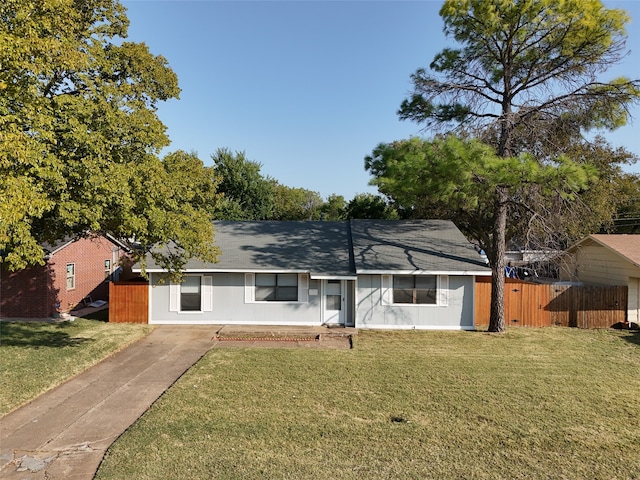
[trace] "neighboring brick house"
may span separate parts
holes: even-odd
[[[119,274],[119,260],[126,252],[124,245],[111,238],[95,236],[73,240],[67,239],[56,244],[45,246],[46,256],[45,265],[32,267],[12,273],[3,268],[0,272],[0,318],[43,318],[50,317],[62,312],[68,312],[82,305],[88,301],[108,300],[109,290],[109,280]]]

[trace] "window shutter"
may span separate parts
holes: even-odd
[[[388,305],[392,304],[392,275],[382,275],[381,280],[381,305]]]
[[[438,299],[438,306],[448,306],[449,288],[449,283],[447,275],[439,275],[438,278],[438,287],[437,291]]]
[[[309,293],[308,280],[309,278],[307,274],[298,274],[298,302],[303,303],[308,303],[309,299]]]
[[[202,276],[202,311],[206,311],[208,312],[213,311],[213,276]]]
[[[255,295],[255,273],[245,273],[245,303],[254,303]]]
[[[170,299],[169,311],[175,312],[179,312],[180,298],[180,284],[175,283],[171,280],[169,288],[169,295]]]

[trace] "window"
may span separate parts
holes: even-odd
[[[393,278],[393,303],[410,304],[431,304],[435,305],[437,302],[437,277],[432,275],[395,275]]]
[[[75,289],[75,264],[71,263],[66,265],[66,289],[69,290]]]
[[[342,299],[341,280],[327,280],[326,301],[326,310],[341,310],[342,304]]]
[[[180,311],[201,311],[201,276],[186,276],[180,286]]]
[[[111,274],[111,260],[105,260],[104,263],[104,267],[105,279],[107,280],[110,278]]]
[[[255,301],[298,301],[298,274],[273,274],[257,273],[255,276]]]
[[[210,275],[185,275],[181,283],[170,282],[169,289],[169,311],[183,313],[196,313],[209,312],[213,311],[213,277]]]

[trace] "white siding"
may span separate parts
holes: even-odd
[[[150,279],[150,315],[150,324],[232,324],[293,325],[321,325],[320,296],[308,296],[308,275],[299,287],[305,291],[302,295],[303,302],[264,302],[254,303],[252,297],[248,302],[246,297],[254,288],[247,286],[244,273],[215,273],[203,275],[203,312],[178,312],[179,298],[175,293],[178,289],[171,283],[158,283],[158,274],[151,274]],[[249,285],[253,285],[253,274],[248,274]]]
[[[385,292],[389,289],[390,285],[384,275],[359,275],[356,294],[357,301],[356,312],[356,328],[432,329],[474,329],[474,276],[444,276],[438,279],[441,289],[439,300],[446,303],[438,305],[394,305],[387,302]]]

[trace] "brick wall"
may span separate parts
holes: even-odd
[[[50,316],[53,310],[55,293],[50,291],[50,272],[47,266],[39,266],[15,272],[9,272],[3,267],[0,271],[0,318],[42,318]]]
[[[0,279],[0,318],[37,318],[48,317],[57,312],[68,312],[81,305],[84,299],[89,296],[94,300],[108,300],[108,282],[105,282],[105,261],[109,260],[112,273],[116,270],[120,256],[125,253],[104,237],[82,238],[66,246],[52,256],[45,267],[34,267],[18,272],[10,273],[3,270]],[[67,288],[67,264],[75,264],[75,287],[70,289]]]

